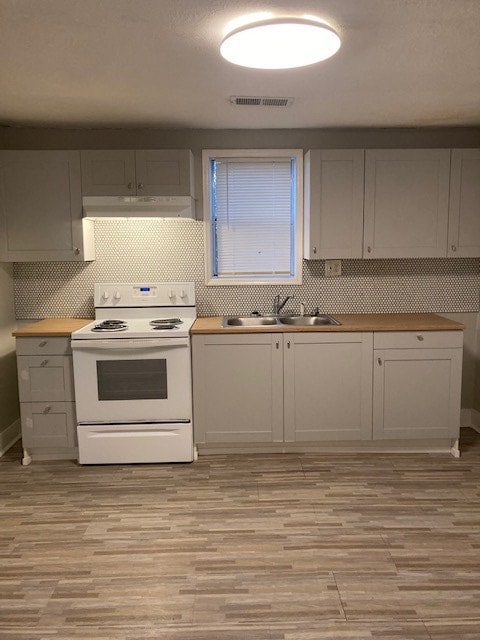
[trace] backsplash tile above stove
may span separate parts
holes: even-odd
[[[154,219],[150,220],[99,220],[95,221],[96,261],[89,263],[57,262],[20,263],[14,264],[15,306],[17,319],[52,317],[93,317],[93,284],[97,282],[195,281],[198,315],[214,315],[248,313],[255,309],[269,313],[274,294],[295,296],[286,309],[298,311],[300,302],[304,302],[308,310],[317,306],[323,311],[331,313],[352,312],[475,312],[479,311],[480,259],[342,260],[342,277],[324,278],[324,261],[304,261],[302,286],[272,286],[206,287],[204,277],[204,224],[190,220]]]

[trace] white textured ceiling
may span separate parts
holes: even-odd
[[[300,128],[307,127],[468,126],[480,124],[480,0],[60,0],[0,0],[0,125],[86,127]],[[313,14],[328,21],[340,33],[343,43],[339,53],[328,61],[300,69],[271,71],[247,69],[229,64],[219,56],[219,46],[229,20],[260,11],[271,11],[274,15]],[[291,107],[238,107],[229,103],[230,95],[294,96]]]

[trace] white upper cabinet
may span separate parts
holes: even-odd
[[[374,258],[446,257],[449,199],[450,150],[442,149],[397,149],[395,150],[367,150],[365,161],[364,258]]]
[[[452,257],[480,257],[480,149],[452,149],[450,196],[450,212],[448,236],[448,249],[447,256]]]
[[[79,151],[0,151],[0,260],[11,262],[40,261],[81,261],[94,259],[93,238],[93,222],[82,219],[80,156]]]
[[[305,259],[362,258],[363,230],[364,177],[364,150],[309,150],[305,157],[305,222],[304,255]]]
[[[82,195],[87,196],[119,196],[123,195],[170,196],[189,196],[194,197],[194,185],[193,156],[190,150],[90,150],[81,152],[82,166]]]

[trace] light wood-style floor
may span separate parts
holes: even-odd
[[[73,462],[36,463],[22,468],[19,445],[0,459],[0,640],[13,640],[335,640],[480,640],[480,434],[464,429],[461,460],[445,455],[311,455],[205,456],[192,465],[79,466]]]

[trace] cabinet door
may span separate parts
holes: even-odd
[[[480,257],[480,149],[456,149],[452,151],[450,195],[448,257]]]
[[[365,164],[365,202],[364,257],[377,258],[446,257],[448,214],[450,162],[450,150],[404,149],[402,150],[367,150]]]
[[[305,157],[305,259],[345,258],[362,258],[363,236],[364,168],[364,150],[310,150]]]
[[[74,408],[74,402],[62,402],[40,403],[20,403],[22,432],[22,443],[24,447],[41,448],[72,447],[76,445],[76,430]]]
[[[255,443],[283,441],[282,335],[258,334],[193,336],[193,372],[194,428],[195,441],[202,443]]]
[[[89,150],[81,152],[82,180],[82,196],[111,196],[136,195],[135,164],[135,150]]]
[[[137,195],[194,196],[193,173],[193,156],[190,150],[137,150],[136,155],[136,169]]]
[[[374,400],[373,423],[374,439],[402,439],[457,438],[459,433],[460,412],[461,373],[462,349],[430,349],[380,349],[374,351]]]
[[[80,176],[80,154],[76,151],[1,151],[0,156],[0,259],[4,261],[19,262],[23,261],[56,260],[60,261],[93,259],[92,253],[89,249],[85,235],[89,229],[83,224]]]
[[[285,440],[289,442],[355,440],[369,440],[372,436],[372,367],[373,337],[371,333],[305,333],[284,334],[284,356]]]
[[[69,401],[74,401],[72,362],[72,356],[50,356],[18,356],[17,360],[18,372],[20,402]]]

